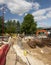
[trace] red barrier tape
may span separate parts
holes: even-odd
[[[6,63],[6,58],[5,55],[0,63],[0,65],[5,65]]]
[[[5,65],[6,61],[6,56],[10,47],[8,44],[4,45],[0,50],[0,65]]]

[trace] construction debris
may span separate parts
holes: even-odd
[[[1,41],[5,44],[9,44],[13,50],[14,51],[9,51],[9,52],[7,56],[7,58],[6,65],[12,65],[10,64],[15,65],[44,65],[48,64],[51,65],[51,64],[50,60],[49,60],[51,56],[51,51],[50,53],[51,48],[45,47],[43,46],[44,44],[45,46],[50,44],[48,43],[51,43],[51,39],[48,38],[44,39],[40,38],[42,39],[36,37],[36,38],[31,36],[27,37],[29,36],[25,37],[22,38],[18,36],[14,36],[16,37],[9,38],[8,42]],[[49,54],[50,57],[48,57]],[[40,47],[42,46],[42,48]],[[13,58],[13,56],[14,56],[14,57]]]

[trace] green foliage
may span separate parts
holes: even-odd
[[[19,21],[16,22],[15,20],[11,21],[13,20],[8,20],[8,21],[4,23],[4,30],[3,28],[5,34],[6,33],[20,33],[20,25]],[[0,34],[2,34],[2,17],[0,17]]]
[[[0,17],[0,35],[2,32],[2,17]]]
[[[20,22],[18,21],[12,20],[14,21],[10,20],[6,21],[8,22],[4,22],[4,33],[20,33],[21,31],[21,33],[25,32],[25,34],[32,34],[36,32],[37,26],[36,22],[35,22],[34,18],[31,14],[27,14],[24,18],[24,19],[21,25],[20,26]],[[0,17],[0,33],[2,33],[2,17]]]
[[[14,33],[15,32],[15,28],[14,23],[16,22],[12,22],[11,20],[6,23],[7,31],[6,29],[7,33]]]
[[[16,26],[16,32],[19,33],[20,33],[20,23],[21,22],[17,21]]]
[[[2,16],[0,16],[0,35],[2,35],[2,25],[4,26],[3,33],[4,32],[5,34],[6,30],[6,25],[5,27],[6,23],[4,23],[4,25],[3,25],[2,21],[3,21],[2,18]]]
[[[0,17],[0,33],[2,33],[2,17]]]
[[[18,33],[19,31],[17,30],[20,30],[19,26],[20,28],[20,24],[17,20],[17,23],[14,19],[13,22],[11,19],[10,21],[8,20],[6,24],[6,29],[7,27],[6,32],[9,33]]]
[[[32,34],[36,32],[37,26],[36,22],[35,22],[34,18],[31,14],[27,14],[24,18],[24,20],[21,26],[21,31],[22,33],[25,32],[25,34]]]
[[[7,23],[6,21],[6,25],[7,31],[6,29],[7,33],[12,33],[13,31],[13,25],[11,24],[13,24],[11,20],[9,22],[9,19]]]

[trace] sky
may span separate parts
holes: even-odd
[[[40,27],[51,27],[51,0],[0,0],[0,16],[2,16],[2,12],[3,6],[5,7],[4,16],[5,21],[10,20],[17,20],[15,21],[19,20],[20,22],[20,24],[23,20],[24,16],[28,14],[29,13],[33,15],[34,16],[34,20],[37,22],[37,26]]]

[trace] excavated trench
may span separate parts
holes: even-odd
[[[16,39],[12,39],[10,43],[13,42],[14,42],[13,45],[11,44],[11,47],[8,53],[6,58],[6,65],[51,65],[51,47],[48,47],[48,45],[47,45],[47,39],[42,39],[41,42],[43,42],[46,41],[46,43],[43,43],[44,44],[46,45],[42,47],[40,46],[40,44],[42,44],[42,43],[40,43],[40,44],[38,43],[39,41],[37,38],[36,41],[33,41],[33,42],[36,42],[37,45],[36,45],[36,47],[33,48],[29,45],[29,42],[28,43],[23,43],[23,44],[21,44],[22,42],[20,41],[20,38],[18,42],[17,38]],[[48,40],[49,42],[48,43],[50,42],[51,43],[51,41]],[[30,44],[32,43],[32,40]],[[12,40],[14,40],[14,41],[12,41]],[[42,40],[44,40],[44,41],[42,41]],[[39,45],[38,45],[39,44]]]

